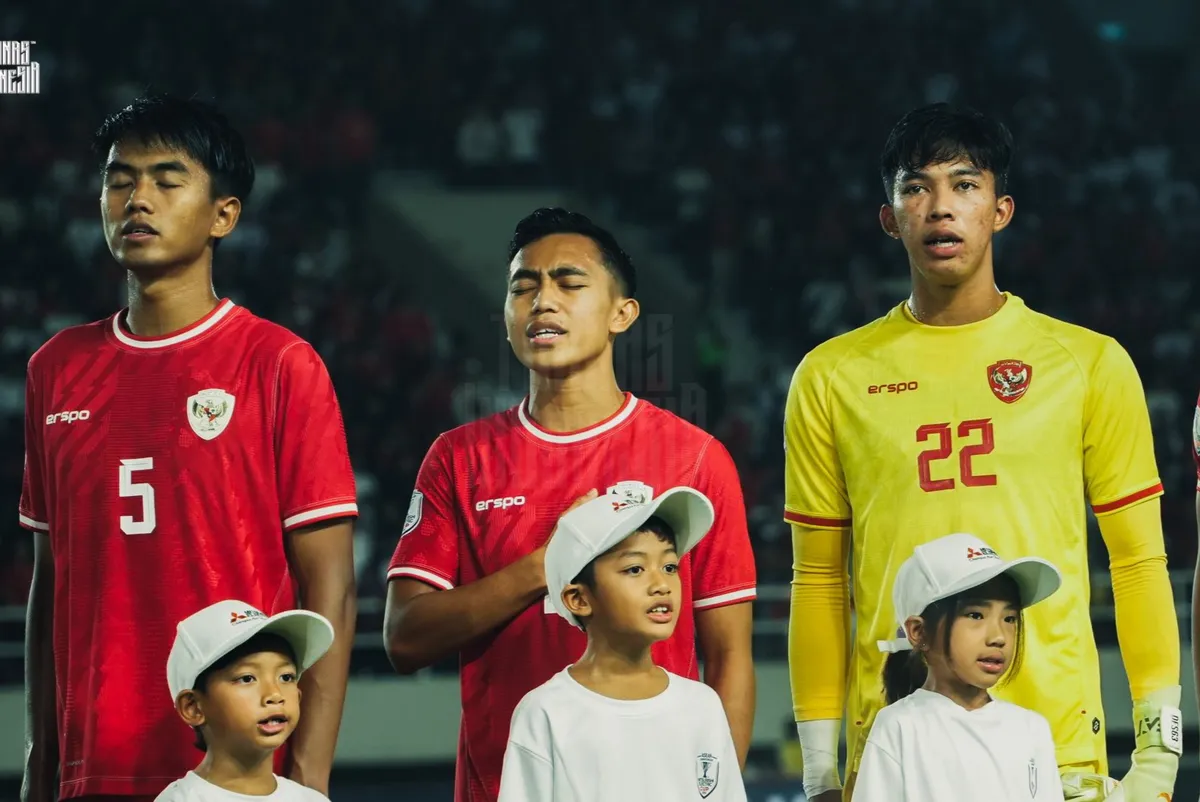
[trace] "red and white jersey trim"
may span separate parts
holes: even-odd
[[[694,601],[693,608],[698,610],[718,607],[740,602],[753,601],[756,597],[756,587],[749,587]]]
[[[190,326],[174,334],[164,337],[148,338],[138,337],[130,334],[123,329],[120,322],[125,312],[114,315],[112,319],[113,335],[124,345],[139,349],[156,349],[176,345],[199,336],[213,328],[235,308],[233,301],[226,299],[203,318]]]
[[[389,581],[396,578],[406,577],[420,580],[443,590],[454,590],[454,584],[437,574],[424,569],[408,566],[400,566],[390,570],[387,575]]]
[[[284,529],[289,529],[298,525],[339,517],[358,516],[358,508],[356,503],[344,503],[324,506],[298,513],[282,520]]]
[[[19,523],[28,528],[41,531],[49,532],[49,525],[43,522],[37,521],[22,514],[19,514]]]
[[[582,442],[605,433],[619,426],[631,416],[639,400],[631,394],[627,394],[627,399],[623,406],[609,418],[588,428],[568,433],[552,433],[542,428],[529,418],[527,411],[528,397],[523,400],[517,409],[518,417],[522,426],[528,433],[542,441],[558,444],[566,444]]]

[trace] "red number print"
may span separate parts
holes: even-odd
[[[978,438],[977,442],[963,444],[958,450],[959,478],[963,487],[976,487],[993,486],[997,484],[996,474],[976,474],[971,461],[976,457],[991,454],[994,449],[994,428],[990,419],[974,419],[960,422],[955,430],[951,423],[922,424],[916,431],[917,443],[934,442],[931,446],[918,454],[917,459],[919,486],[924,492],[935,492],[954,489],[957,481],[951,477],[933,479],[933,463],[948,459],[954,453],[954,435],[963,440]]]

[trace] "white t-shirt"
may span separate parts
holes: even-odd
[[[638,799],[659,802],[745,802],[746,796],[729,725],[718,696],[709,686],[668,673],[668,688],[650,699],[632,701],[612,699],[583,687],[564,669],[544,684],[528,693],[514,711],[502,772],[499,802],[633,802]]]
[[[202,778],[194,772],[189,772],[182,778],[172,783],[159,794],[154,802],[330,802],[327,798],[318,792],[288,779],[276,776],[276,790],[268,795],[248,795],[230,791],[213,784]]]
[[[863,753],[852,802],[961,802],[964,798],[1015,802],[1051,800],[1061,802],[1064,797],[1049,723],[1037,713],[997,699],[972,712],[943,695],[922,689],[878,712]]]

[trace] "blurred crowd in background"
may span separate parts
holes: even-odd
[[[217,291],[311,340],[327,362],[341,399],[364,509],[358,548],[361,593],[378,597],[420,460],[436,435],[470,417],[459,397],[472,376],[440,311],[405,297],[406,253],[376,249],[363,234],[372,173],[383,168],[426,171],[459,186],[555,186],[601,202],[623,222],[651,228],[656,242],[686,265],[713,317],[741,311],[751,323],[769,365],[753,383],[725,381],[720,337],[695,342],[709,396],[705,425],[729,447],[741,472],[763,584],[790,579],[790,544],[782,513],[782,407],[792,369],[809,347],[884,313],[907,295],[904,252],[878,230],[876,211],[884,196],[875,164],[889,126],[910,107],[939,100],[959,101],[999,115],[1012,127],[1019,147],[1010,185],[1018,203],[1015,222],[998,240],[998,282],[1037,309],[1115,336],[1132,354],[1145,383],[1155,424],[1171,566],[1187,568],[1195,554],[1190,426],[1200,373],[1191,369],[1200,326],[1192,271],[1200,256],[1197,151],[1187,146],[1197,120],[1196,92],[1168,78],[1163,64],[1117,62],[1051,3],[1034,13],[996,0],[960,4],[933,29],[930,0],[840,0],[826,3],[612,2],[587,4],[475,0],[463,25],[463,4],[413,0],[372,6],[369,24],[350,4],[323,6],[320,14],[295,13],[281,0],[254,0],[234,14],[189,14],[186,31],[162,37],[152,23],[113,18],[103,6],[76,6],[70,28],[57,26],[52,6],[0,13],[7,38],[36,38],[43,94],[0,101],[0,254],[0,487],[13,524],[0,535],[0,604],[23,604],[29,579],[30,538],[15,526],[22,467],[24,368],[29,355],[60,327],[104,317],[124,305],[124,284],[104,245],[98,213],[98,160],[88,152],[90,134],[105,116],[149,89],[215,98],[249,137],[259,179],[238,230],[215,260]],[[123,80],[99,82],[96,63]],[[494,243],[499,265],[507,243]]]

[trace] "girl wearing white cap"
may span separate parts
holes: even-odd
[[[892,594],[899,626],[897,639],[878,643],[881,650],[889,653],[883,672],[888,706],[878,713],[866,744],[853,797],[854,802],[938,802],[968,798],[1012,802],[1016,800],[1063,800],[1063,792],[1049,723],[1039,714],[991,697],[988,690],[1018,671],[1021,656],[1022,610],[1052,595],[1062,582],[1056,567],[1036,557],[1005,561],[982,540],[967,534],[953,534],[920,546],[899,570]]]

